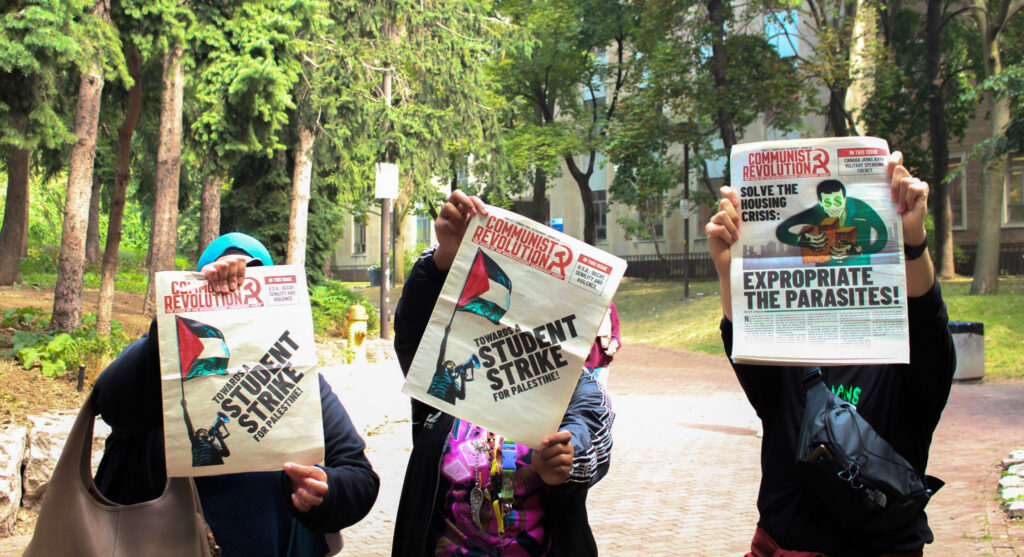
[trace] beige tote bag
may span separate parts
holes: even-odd
[[[106,557],[133,556],[162,557],[195,556],[210,557],[220,553],[204,520],[195,485],[190,478],[169,478],[163,494],[153,500],[130,505],[120,505],[105,498],[95,486],[90,467],[91,442],[95,417],[93,392],[79,412],[46,491],[32,540],[24,553],[25,557]]]

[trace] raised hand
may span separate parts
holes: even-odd
[[[460,190],[454,190],[445,204],[441,209],[434,223],[439,245],[434,254],[435,265],[441,270],[449,270],[460,244],[471,219],[478,213],[487,215],[486,205],[476,196],[468,196]]]

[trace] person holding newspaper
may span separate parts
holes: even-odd
[[[195,477],[203,512],[224,557],[245,556],[326,555],[330,549],[324,535],[334,533],[361,520],[373,506],[379,490],[379,479],[364,454],[365,445],[345,410],[321,375],[319,381],[325,450],[323,466],[306,466],[284,462],[282,471]],[[148,334],[128,346],[99,376],[95,385],[97,412],[112,428],[94,481],[106,498],[125,505],[151,500],[163,493],[166,482],[157,326],[154,318]],[[269,253],[259,241],[240,232],[220,236],[205,249],[197,267],[208,278],[214,290],[222,293],[233,292],[242,286],[247,266],[274,264]],[[203,454],[193,439],[193,458]],[[221,454],[227,456],[226,448],[220,438]],[[215,434],[200,430],[208,437]]]
[[[949,395],[955,366],[955,354],[947,325],[948,317],[927,249],[925,223],[929,185],[912,176],[902,164],[902,155],[895,151],[887,161],[886,172],[891,178],[891,195],[902,221],[908,303],[910,355],[909,365],[851,365],[821,368],[822,379],[832,392],[856,407],[857,413],[923,477],[933,434]],[[884,532],[859,532],[857,525],[829,517],[818,498],[829,494],[811,492],[800,472],[796,458],[805,399],[804,376],[808,369],[794,366],[764,366],[733,364],[736,376],[763,424],[762,476],[757,503],[760,516],[748,557],[787,556],[921,556],[924,544],[934,541],[923,510],[907,522],[886,525]],[[720,284],[723,313],[721,331],[726,354],[731,356],[733,336],[730,288],[730,247],[742,235],[742,220],[736,209],[739,204],[737,193],[728,186],[722,188],[718,209],[705,228]]]
[[[614,415],[604,391],[590,373],[581,373],[558,432],[546,435],[541,452],[506,440],[412,399],[413,445],[398,510],[392,549],[393,556],[461,555],[527,555],[576,556],[597,555],[596,545],[589,525],[585,503],[588,489],[607,474],[612,443],[610,432]],[[395,347],[403,373],[407,374],[470,219],[487,211],[481,200],[454,190],[434,222],[439,245],[422,253],[408,277],[395,314]]]

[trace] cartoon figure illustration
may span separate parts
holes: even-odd
[[[217,418],[209,429],[201,428],[195,430],[191,421],[184,395],[184,385],[185,381],[208,375],[226,375],[229,353],[223,334],[219,329],[191,319],[175,316],[179,355],[182,395],[181,404],[191,444],[193,467],[223,464],[224,459],[231,454],[224,440],[230,435],[225,425],[230,421],[227,415],[217,411]]]
[[[473,370],[480,367],[480,362],[475,354],[463,363],[457,366],[453,360],[446,359],[446,346],[452,323],[457,312],[461,311],[471,313],[485,318],[497,326],[509,307],[512,285],[508,276],[495,261],[478,248],[477,252],[451,318],[445,329],[434,374],[427,393],[451,404],[455,404],[456,399],[465,400],[465,383],[473,380]]]
[[[804,263],[837,264],[866,264],[870,262],[870,254],[880,252],[888,242],[888,233],[881,219],[872,207],[860,199],[847,197],[845,186],[837,180],[824,180],[817,185],[818,204],[787,219],[776,228],[776,237],[780,242],[803,248]],[[793,228],[798,225],[800,229],[794,233]]]
[[[230,456],[230,451],[227,446],[225,440],[230,434],[227,429],[225,424],[230,421],[229,417],[222,412],[217,412],[217,417],[213,425],[209,429],[201,428],[194,430],[187,409],[184,399],[181,400],[182,406],[191,444],[192,458],[193,467],[223,464],[226,457]]]

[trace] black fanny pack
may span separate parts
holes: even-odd
[[[820,369],[814,368],[804,375],[803,380],[806,391],[806,401],[798,445],[797,464],[804,487],[814,494],[831,517],[846,527],[865,532],[880,532],[893,530],[912,522],[925,507],[931,497],[944,483],[937,478],[918,474],[910,464],[858,414],[855,407],[839,398],[823,383]]]

